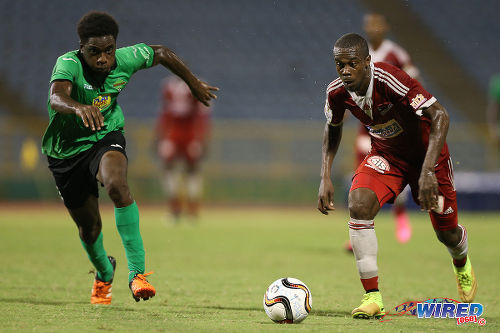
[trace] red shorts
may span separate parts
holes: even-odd
[[[162,133],[158,148],[158,155],[167,163],[180,159],[184,160],[191,165],[198,163],[202,158],[204,154],[205,147],[210,129],[208,118],[200,116],[193,120],[190,118],[173,121],[172,120],[164,126],[160,132]]]
[[[158,151],[159,155],[164,161],[169,162],[178,159],[184,159],[187,163],[192,164],[196,164],[201,158],[203,154],[204,143],[191,137],[185,137],[181,138],[177,137],[178,138],[167,138],[159,142]]]
[[[382,156],[376,152],[368,154],[358,167],[354,175],[350,191],[359,188],[369,188],[376,194],[381,208],[386,202],[393,203],[395,198],[401,193],[407,184],[409,184],[412,192],[412,196],[415,202],[419,205],[418,196],[419,189],[418,182],[420,174],[420,168],[416,168],[408,165],[398,160],[391,161],[391,157],[386,156]],[[457,211],[456,192],[453,179],[453,170],[451,158],[442,160],[435,169],[435,172],[438,183],[438,190],[444,201],[441,212],[431,211],[429,214],[435,230],[451,230],[458,226]]]

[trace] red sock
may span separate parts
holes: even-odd
[[[371,278],[365,279],[360,279],[365,291],[378,290],[378,276],[376,276]]]
[[[453,259],[453,263],[455,267],[461,267],[465,266],[467,259],[467,257],[465,257],[461,259]]]

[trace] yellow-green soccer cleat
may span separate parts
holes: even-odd
[[[356,319],[369,319],[373,318],[378,319],[385,315],[385,311],[381,294],[378,290],[377,292],[371,292],[364,294],[361,304],[356,308],[352,312],[352,317]]]
[[[453,268],[456,275],[458,293],[462,302],[470,303],[474,300],[477,290],[477,282],[469,257],[467,257],[466,263],[462,268],[458,268],[453,265]]]

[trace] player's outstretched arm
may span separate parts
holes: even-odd
[[[328,216],[328,210],[334,210],[334,188],[331,179],[331,167],[339,145],[342,135],[342,125],[332,126],[327,122],[325,125],[323,140],[322,153],[321,178],[318,195],[318,205],[317,207],[320,212]]]
[[[160,64],[172,71],[175,74],[185,81],[190,88],[193,95],[201,102],[205,105],[209,107],[209,100],[217,98],[213,91],[217,91],[220,89],[210,85],[198,79],[174,52],[163,46],[159,45],[149,45],[154,51],[154,55],[153,66]]]
[[[421,209],[429,211],[438,207],[438,183],[435,174],[435,169],[434,169],[446,139],[446,137],[449,125],[449,117],[447,111],[439,102],[435,102],[429,107],[423,110],[423,114],[430,118],[431,122],[431,128],[429,136],[429,142],[425,158],[423,163],[419,181],[419,198]]]
[[[86,128],[90,127],[93,131],[100,130],[104,123],[104,117],[98,108],[92,105],[87,105],[79,103],[71,98],[72,86],[72,82],[65,80],[56,80],[52,82],[50,89],[50,106],[55,111],[64,114],[75,114],[81,118]]]

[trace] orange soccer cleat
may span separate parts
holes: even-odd
[[[142,297],[143,300],[147,300],[152,297],[156,294],[155,288],[147,281],[146,276],[150,275],[154,272],[142,274],[137,273],[130,282],[129,285],[133,297],[136,302],[139,302]]]
[[[112,287],[111,287],[116,267],[116,261],[114,257],[108,255],[108,257],[113,267],[113,275],[110,281],[106,282],[100,280],[95,278],[92,290],[91,297],[91,304],[101,304],[110,305],[112,298],[112,292],[111,294]],[[96,275],[97,277],[97,272]]]

